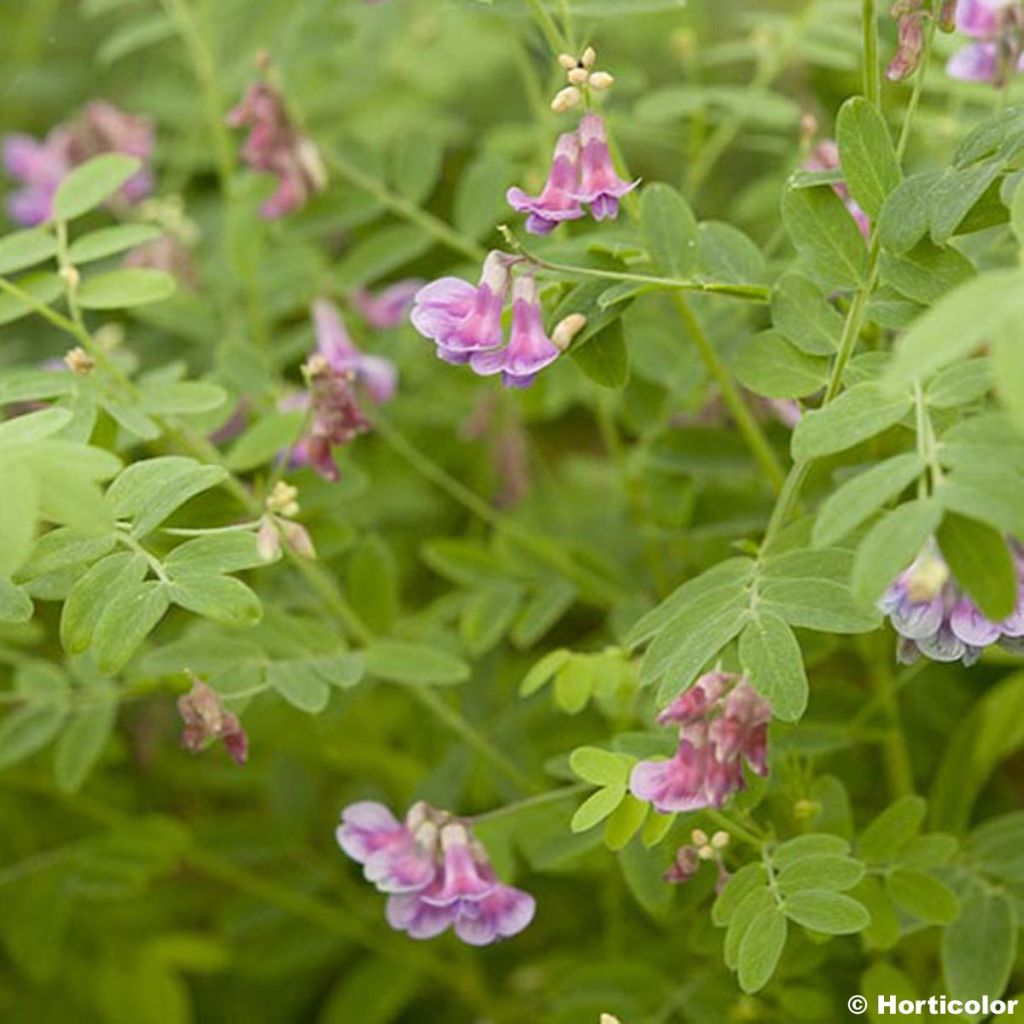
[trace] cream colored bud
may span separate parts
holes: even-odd
[[[315,353],[302,365],[302,372],[307,379],[312,379],[328,372],[329,366],[327,359],[321,353]]]
[[[600,1019],[599,1024],[622,1024],[619,1018],[611,1014],[606,1013],[602,1013]]]
[[[101,326],[94,334],[94,339],[97,345],[105,352],[109,352],[121,345],[124,340],[124,330],[122,324],[115,322],[109,322]]]
[[[268,511],[288,517],[294,517],[300,510],[297,499],[298,491],[296,487],[279,480],[266,499],[265,505]]]
[[[580,103],[582,96],[580,89],[575,86],[568,86],[558,92],[551,103],[551,110],[557,113],[566,112],[574,108]]]
[[[584,68],[589,70],[593,68],[597,58],[596,50],[592,46],[588,46],[584,51],[580,58],[580,62]]]
[[[730,842],[730,837],[729,833],[720,830],[713,834],[710,841],[712,847],[718,850],[726,849]]]
[[[707,845],[709,841],[707,834],[701,829],[694,829],[691,833],[691,840],[693,845],[699,847]]]
[[[576,67],[570,70],[567,75],[567,78],[570,83],[577,86],[583,86],[588,80],[589,74],[585,68]]]
[[[701,860],[708,861],[714,859],[716,852],[710,845],[704,844],[697,849],[698,856]]]
[[[562,53],[558,55],[557,60],[560,66],[567,71],[577,67],[578,63],[577,58],[567,53]]]
[[[602,71],[592,72],[589,78],[589,83],[590,87],[597,91],[603,91],[609,89],[614,83],[615,79],[610,73]]]
[[[93,370],[95,365],[94,361],[81,346],[73,348],[66,353],[63,359],[65,366],[71,371],[76,374],[85,375],[89,373]]]
[[[811,140],[817,135],[819,127],[818,121],[814,114],[810,112],[805,112],[800,119],[800,131],[801,137],[807,140]]]
[[[310,181],[315,191],[319,192],[326,189],[328,182],[328,174],[327,169],[319,149],[311,139],[303,137],[298,140],[297,152],[298,162]]]
[[[552,332],[551,340],[562,352],[566,351],[575,337],[583,330],[587,323],[587,317],[581,313],[573,313],[566,317],[557,324]]]
[[[78,270],[73,266],[67,265],[60,268],[59,275],[64,281],[69,291],[76,291],[80,283],[81,278]]]
[[[296,522],[280,522],[281,532],[289,549],[301,557],[311,560],[317,559],[316,551],[311,536],[304,526]]]
[[[270,562],[276,560],[280,553],[280,535],[272,516],[268,515],[261,518],[257,534],[257,550],[261,558],[266,562]]]

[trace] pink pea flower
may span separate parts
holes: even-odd
[[[1024,69],[1024,6],[1017,0],[960,0],[956,14],[956,29],[976,40],[954,54],[947,65],[947,72],[951,77],[965,81],[990,83],[998,87],[1004,86],[1014,74]]]
[[[49,133],[41,142],[27,135],[13,134],[5,137],[3,143],[3,160],[7,175],[24,186],[9,194],[6,201],[7,209],[12,220],[25,226],[32,226],[45,222],[51,216],[53,198],[59,184],[71,166],[68,151],[68,134],[66,129],[59,127]]]
[[[319,299],[312,304],[312,313],[317,341],[317,350],[323,356],[331,370],[337,373],[353,373],[366,387],[372,399],[379,404],[389,401],[394,396],[397,386],[397,370],[394,364],[385,358],[361,352],[352,340],[336,306],[327,299]]]
[[[771,716],[769,704],[741,677],[731,673],[713,672],[701,677],[690,691],[678,698],[659,715],[659,724],[679,723],[679,743],[675,756],[666,760],[639,761],[632,770],[629,786],[634,796],[651,803],[661,813],[674,813],[723,806],[731,795],[745,787],[743,762],[759,775],[767,775],[767,731]]]
[[[244,765],[248,756],[248,738],[236,715],[225,710],[218,694],[199,679],[195,679],[189,692],[178,699],[177,706],[184,724],[181,739],[183,746],[192,753],[197,753],[216,740],[221,740],[232,759],[239,765]]]
[[[485,259],[479,284],[475,287],[460,278],[446,277],[430,283],[417,292],[410,318],[413,325],[422,335],[436,342],[438,356],[450,363],[467,363],[473,353],[499,348],[503,341],[502,314],[509,281],[508,256],[498,251],[491,251]]]
[[[87,104],[79,118],[74,122],[70,133],[69,152],[72,164],[76,165],[101,154],[115,152],[137,157],[144,166],[124,184],[117,196],[129,204],[137,203],[152,192],[153,178],[149,166],[154,146],[154,128],[151,119],[126,113],[109,102],[96,100]]]
[[[508,190],[506,196],[508,203],[517,211],[527,213],[526,231],[539,235],[548,235],[560,222],[582,218],[585,214],[576,193],[580,175],[580,137],[574,132],[560,135],[555,146],[552,165],[547,181],[541,193],[535,197],[527,195],[521,188],[513,187]]]
[[[312,141],[299,133],[288,114],[282,96],[269,82],[261,80],[251,84],[238,105],[228,113],[226,120],[230,127],[247,127],[251,129],[241,149],[242,160],[254,171],[272,173],[277,179],[277,189],[263,204],[260,211],[264,219],[277,219],[303,206],[313,195],[326,187],[327,176],[319,151]]]
[[[639,179],[630,183],[618,177],[610,156],[604,119],[596,113],[586,113],[581,119],[579,127],[579,140],[581,147],[580,180],[576,197],[580,202],[588,205],[595,220],[614,219],[618,216],[619,199],[637,187]]]
[[[483,847],[473,835],[468,823],[422,802],[415,804],[400,823],[383,804],[366,801],[345,808],[336,836],[343,851],[364,867],[364,876],[388,896],[385,915],[390,926],[416,939],[432,938],[453,927],[458,938],[470,945],[483,946],[517,934],[529,925],[535,913],[535,899],[527,893],[499,882]]]
[[[354,290],[349,296],[349,300],[355,309],[371,327],[380,330],[393,329],[405,322],[416,295],[426,282],[416,279],[406,279],[389,286],[375,294],[364,288]]]
[[[501,372],[505,387],[524,388],[531,385],[539,371],[553,362],[561,355],[561,350],[545,333],[536,280],[530,273],[516,278],[513,288],[512,320],[509,344],[505,348],[472,354],[471,368],[480,375],[491,375]]]
[[[908,77],[916,71],[923,53],[926,20],[930,16],[924,8],[921,0],[899,0],[892,6],[892,15],[898,19],[898,44],[897,51],[887,69],[887,77],[893,81],[900,81]]]
[[[824,140],[817,145],[804,165],[805,170],[814,172],[835,170],[841,167],[837,143],[832,140]],[[864,238],[870,237],[871,225],[867,214],[851,197],[847,186],[843,181],[832,185],[834,192],[838,195],[857,224]]]

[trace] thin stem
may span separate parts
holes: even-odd
[[[547,805],[566,801],[594,788],[585,783],[578,783],[569,785],[515,801],[496,809],[473,816],[469,819],[473,825],[479,825]]]
[[[569,47],[550,12],[546,8],[542,0],[527,0],[527,4],[533,17],[549,46],[553,54],[566,51]]]
[[[119,531],[115,534],[117,542],[143,558],[151,570],[162,583],[169,583],[170,581],[161,562],[147,550],[133,537],[126,533]]]
[[[897,798],[914,792],[914,784],[912,766],[902,722],[894,675],[892,671],[888,648],[888,638],[883,635],[879,638],[884,646],[881,656],[874,659],[875,670],[872,676],[879,702],[887,717],[887,726],[884,743],[886,770],[891,796]]]
[[[740,431],[775,492],[780,492],[783,486],[785,474],[776,454],[743,398],[731,374],[681,292],[675,292],[672,297],[680,317],[707,368],[718,384],[723,398]]]
[[[936,17],[929,18],[920,59],[915,75],[910,99],[908,103],[896,149],[897,159],[901,165],[905,156],[913,121],[917,111],[923,91],[924,84],[937,25]]]
[[[862,23],[864,58],[863,77],[865,98],[877,109],[880,105],[880,82],[878,20],[876,0],[862,0]]]
[[[702,813],[708,818],[731,835],[759,849],[765,847],[765,840],[751,831],[740,825],[727,815],[714,809],[705,809]]]

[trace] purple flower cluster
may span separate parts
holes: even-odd
[[[465,943],[479,947],[515,935],[528,926],[535,914],[535,900],[530,894],[499,882],[484,850],[466,822],[420,801],[412,806],[401,823],[383,804],[364,800],[346,807],[335,836],[343,852],[362,865],[365,878],[388,896],[386,914],[389,925],[415,939],[433,938],[453,926],[457,936]]]
[[[549,234],[560,222],[583,218],[586,204],[597,221],[617,217],[620,198],[638,185],[640,181],[626,182],[617,175],[610,156],[604,119],[596,113],[586,113],[581,119],[577,131],[560,135],[554,150],[552,166],[546,184],[538,196],[530,196],[518,187],[509,188],[506,199],[514,209],[527,214],[526,231],[539,235]]]
[[[990,83],[1002,87],[1018,72],[1024,69],[1024,7],[1019,0],[959,0],[956,15],[956,29],[976,40],[953,55],[946,68],[951,77],[965,81]]]
[[[239,104],[228,113],[226,121],[230,127],[249,127],[249,133],[241,149],[242,158],[253,171],[272,173],[277,178],[277,188],[261,207],[261,215],[267,219],[277,219],[302,206],[316,193],[326,187],[326,173],[317,146],[296,129],[286,109],[283,98],[277,89],[267,81],[261,80],[250,85]]]
[[[479,284],[475,287],[462,279],[447,276],[429,284],[416,293],[411,320],[418,332],[436,343],[438,356],[449,363],[468,364],[480,375],[501,374],[506,387],[524,388],[530,385],[539,371],[556,360],[563,350],[545,333],[536,280],[531,273],[520,274],[512,285],[512,315],[509,342],[503,348],[504,336],[502,317],[511,277],[509,256],[493,250],[485,260]]]
[[[958,585],[947,564],[932,544],[925,549],[914,562],[886,591],[879,604],[900,637],[897,658],[903,664],[913,663],[922,655],[939,662],[962,661],[966,666],[975,663],[985,648],[995,644],[1019,651],[1024,645],[1024,549],[1014,541],[1012,545],[1018,580],[1018,600],[1014,612],[1006,619],[997,623],[989,621]]]
[[[115,152],[137,157],[145,164],[151,159],[154,143],[153,125],[149,118],[132,116],[107,102],[97,100],[89,103],[77,118],[54,127],[42,141],[23,134],[7,135],[3,142],[3,159],[7,174],[23,186],[6,197],[8,213],[14,221],[26,226],[33,226],[47,221],[51,217],[53,199],[59,184],[72,168],[100,154]],[[148,167],[144,167],[122,186],[114,200],[133,204],[148,195],[152,188],[152,175]]]
[[[692,811],[710,807],[720,808],[732,794],[745,788],[743,761],[759,775],[767,775],[767,735],[771,714],[769,704],[740,675],[715,671],[705,675],[658,715],[658,724],[679,724],[679,744],[676,754],[668,760],[638,762],[632,770],[629,786],[634,796],[651,803],[661,813]]]

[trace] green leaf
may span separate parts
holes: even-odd
[[[758,246],[742,231],[730,224],[716,221],[706,221],[699,224],[700,265],[709,278],[716,281],[741,284],[762,281],[765,275],[765,260]]]
[[[216,410],[225,404],[228,397],[226,391],[218,385],[204,381],[178,381],[172,382],[160,381],[144,385],[139,401],[139,407],[146,413],[159,416],[170,415],[196,414]]]
[[[54,256],[56,252],[56,239],[52,232],[39,228],[32,228],[27,230],[18,231],[0,238],[0,275],[6,275],[35,265]]]
[[[728,924],[739,907],[753,892],[764,889],[767,884],[767,872],[763,864],[756,860],[745,865],[730,877],[725,886],[718,895],[712,907],[711,917],[714,924],[721,927]]]
[[[853,569],[851,586],[855,596],[865,603],[875,601],[902,571],[912,563],[942,521],[942,508],[935,499],[927,498],[908,502],[887,513],[872,527],[858,548]]]
[[[1004,327],[996,332],[992,340],[992,359],[991,376],[994,381],[996,394],[1020,433],[1024,435],[1024,344],[1021,339],[1024,328],[1024,316],[1017,315],[1011,318]],[[1024,195],[1024,189],[1018,189],[1018,193]]]
[[[533,595],[526,601],[514,623],[509,635],[512,642],[517,648],[526,649],[539,642],[544,636],[574,604],[577,596],[577,590],[575,586],[563,580],[553,579],[540,585]]]
[[[938,172],[929,172],[914,175],[905,179],[889,194],[879,216],[877,227],[880,240],[884,249],[891,253],[901,253],[909,251],[928,233],[931,208],[931,192],[941,176]]]
[[[842,891],[850,889],[859,883],[865,872],[864,865],[859,861],[849,857],[832,855],[810,855],[795,861],[779,873],[777,883],[782,893],[787,896],[806,889],[822,889],[834,891]]]
[[[981,999],[986,996],[993,998],[1005,991],[1016,957],[1019,926],[1011,899],[1007,894],[975,882],[969,886],[962,897],[960,915],[944,930],[941,954],[944,976],[950,996],[962,1000]]]
[[[793,838],[780,844],[772,853],[772,861],[777,869],[783,870],[802,859],[813,857],[843,857],[849,850],[849,843],[843,837],[827,833],[812,833]]]
[[[774,328],[809,355],[830,356],[836,351],[843,327],[843,318],[821,293],[817,287],[804,277],[794,273],[788,273],[781,278],[773,293],[771,310]]]
[[[838,288],[855,289],[864,283],[867,264],[867,253],[864,240],[857,225],[841,201],[831,188],[795,189],[791,187],[783,194],[782,215],[786,229],[800,256],[804,271],[826,290]]]
[[[887,459],[843,483],[826,500],[819,511],[812,533],[813,542],[816,547],[826,546],[842,539],[861,525],[884,505],[896,498],[920,476],[925,467],[921,456],[916,453],[908,453]]]
[[[626,795],[626,788],[622,785],[606,787],[598,790],[589,796],[575,811],[570,822],[570,829],[575,833],[584,832],[594,827],[614,812]]]
[[[960,911],[960,905],[955,893],[946,885],[933,876],[922,872],[899,868],[887,875],[885,880],[886,890],[891,899],[905,912],[925,922],[936,924],[948,924],[958,918]]]
[[[895,395],[885,392],[878,384],[864,383],[850,388],[823,408],[806,413],[794,429],[791,447],[794,459],[801,461],[817,458],[850,448],[899,423],[911,408],[910,394]]]
[[[87,279],[81,285],[76,296],[81,308],[101,310],[132,308],[161,301],[171,296],[176,290],[175,278],[163,271],[147,268],[127,268],[103,273]]]
[[[997,332],[1009,321],[1024,314],[1024,295],[1019,285],[1019,271],[1004,269],[985,272],[967,281],[946,294],[918,319],[896,343],[893,359],[886,373],[886,383],[893,388],[904,388],[918,381],[926,379],[939,370],[974,351],[990,336]]]
[[[56,192],[53,203],[53,215],[55,220],[71,220],[97,207],[125,184],[142,166],[140,159],[119,153],[107,153],[93,158],[71,170],[61,182]]]
[[[303,411],[271,412],[263,415],[236,440],[225,460],[226,467],[235,472],[245,472],[265,464],[293,447],[307,419],[307,413]]]
[[[766,397],[782,399],[805,397],[819,391],[828,382],[829,360],[806,354],[775,331],[765,331],[746,340],[739,352],[734,365],[736,376],[746,388]]]
[[[59,732],[67,713],[66,704],[55,700],[32,702],[16,709],[8,714],[0,725],[0,769],[6,768],[27,758],[41,749]]]
[[[352,554],[348,568],[348,587],[352,601],[359,610],[360,615],[373,631],[382,634],[390,632],[399,612],[398,566],[390,547],[379,536],[369,535],[358,544]]]
[[[351,247],[336,269],[335,277],[339,287],[348,289],[364,286],[383,277],[425,253],[433,243],[432,237],[419,227],[401,224],[378,228],[371,234]]]
[[[946,293],[975,275],[974,265],[955,249],[938,247],[926,239],[905,255],[883,254],[881,260],[882,280],[916,303],[929,305],[937,301]]]
[[[317,714],[323,711],[329,702],[330,692],[328,684],[312,666],[296,661],[272,662],[267,669],[267,680],[272,689],[279,693],[286,701],[298,709],[310,714]]]
[[[449,685],[465,682],[470,676],[469,667],[460,659],[442,650],[421,645],[401,642],[381,641],[369,646],[365,652],[366,671],[370,674],[394,682],[412,685]]]
[[[135,587],[146,576],[147,566],[144,557],[125,551],[118,551],[100,559],[76,582],[63,606],[60,621],[60,636],[63,647],[69,653],[79,653],[89,647],[97,623],[102,613],[118,593]]]
[[[1001,154],[991,159],[966,167],[948,168],[933,184],[929,193],[929,214],[931,239],[939,244],[957,233],[975,205],[979,203],[1002,172],[1005,165],[1005,159]]]
[[[3,495],[0,505],[0,576],[9,577],[30,557],[35,539],[38,510],[38,491],[35,479],[26,464],[20,460],[6,458],[0,460],[0,491]]]
[[[625,786],[628,781],[632,760],[623,755],[595,747],[578,747],[571,753],[569,760],[570,767],[578,777],[597,786],[620,785]]]
[[[938,373],[930,382],[925,393],[925,399],[929,406],[940,409],[954,408],[980,401],[992,388],[997,376],[1001,377],[1006,372],[1012,372],[1011,367],[995,367],[993,358],[979,357],[957,363]],[[1009,332],[1001,332],[1001,337]]]
[[[621,319],[616,319],[597,334],[587,338],[585,344],[576,343],[570,349],[570,355],[583,372],[592,380],[600,386],[613,389],[622,389],[629,379],[630,364],[628,348],[626,344]]]
[[[985,616],[996,623],[1011,615],[1017,603],[1018,581],[1014,561],[1004,538],[1000,532],[990,526],[954,513],[947,513],[937,533],[939,546],[956,580],[967,592]]]
[[[864,930],[870,924],[870,916],[863,904],[849,896],[823,889],[805,889],[786,897],[784,907],[786,916],[797,923],[814,931],[832,935],[850,934]]]
[[[570,652],[562,647],[548,653],[536,662],[527,673],[520,685],[519,692],[520,697],[527,697],[535,693],[550,681],[572,656]]]
[[[256,535],[248,529],[221,533],[210,533],[193,538],[174,548],[164,559],[164,568],[169,577],[176,580],[220,574],[232,573],[265,565],[266,561],[259,552]]]
[[[678,191],[666,184],[654,183],[645,186],[641,195],[641,233],[651,261],[657,270],[664,276],[685,279],[691,275],[699,260],[699,239],[697,222],[689,205]]]
[[[167,593],[174,603],[196,614],[227,625],[252,625],[261,620],[262,606],[258,597],[246,584],[230,576],[216,575],[203,576],[197,574],[182,578],[170,584]]]
[[[894,802],[877,816],[864,830],[857,843],[857,856],[869,863],[883,863],[889,861],[917,836],[925,817],[927,806],[923,798],[913,795],[908,795]]]
[[[0,444],[7,446],[29,443],[47,438],[57,433],[69,423],[72,417],[69,410],[57,407],[52,407],[23,414],[0,423]]]
[[[744,992],[750,994],[758,991],[766,985],[774,973],[786,942],[787,934],[786,918],[780,909],[774,905],[761,911],[746,930],[740,943],[737,957],[738,975],[740,986]]]
[[[397,191],[418,205],[422,205],[433,192],[441,173],[444,156],[444,146],[437,136],[420,130],[399,133],[391,152],[391,178]]]
[[[0,623],[7,623],[18,624],[27,622],[32,618],[33,610],[32,600],[22,587],[14,584],[9,578],[0,577]]]
[[[82,705],[76,709],[72,720],[57,742],[55,750],[54,775],[57,788],[66,793],[73,793],[78,791],[101,754],[115,724],[118,704],[116,690],[108,684],[93,685],[82,692]]]
[[[114,675],[122,669],[163,616],[169,606],[168,587],[161,582],[153,580],[119,590],[100,615],[92,639],[92,647],[98,669],[106,675]]]
[[[163,234],[160,228],[147,224],[137,223],[120,225],[101,229],[89,233],[75,240],[69,247],[68,258],[72,264],[79,265],[122,252],[158,238]]]
[[[838,114],[836,132],[843,175],[853,198],[873,220],[877,218],[886,199],[900,183],[901,173],[893,144],[883,117],[874,104],[862,97],[853,97],[844,103]]]
[[[617,808],[606,818],[603,837],[606,848],[615,851],[622,850],[643,826],[649,811],[649,805],[627,792]]]
[[[586,706],[593,695],[597,682],[597,660],[585,655],[573,655],[562,666],[555,677],[554,686],[554,697],[556,705],[567,714],[572,715],[580,713]]]
[[[13,282],[30,297],[40,304],[47,305],[65,292],[64,281],[55,273],[47,271],[38,271],[24,276]],[[0,326],[12,322],[34,311],[32,306],[18,297],[3,292],[0,296]]]
[[[768,611],[757,610],[740,635],[739,648],[740,661],[754,688],[770,702],[773,715],[786,721],[796,721],[804,714],[808,699],[808,682],[800,648],[792,629],[777,615]]]

